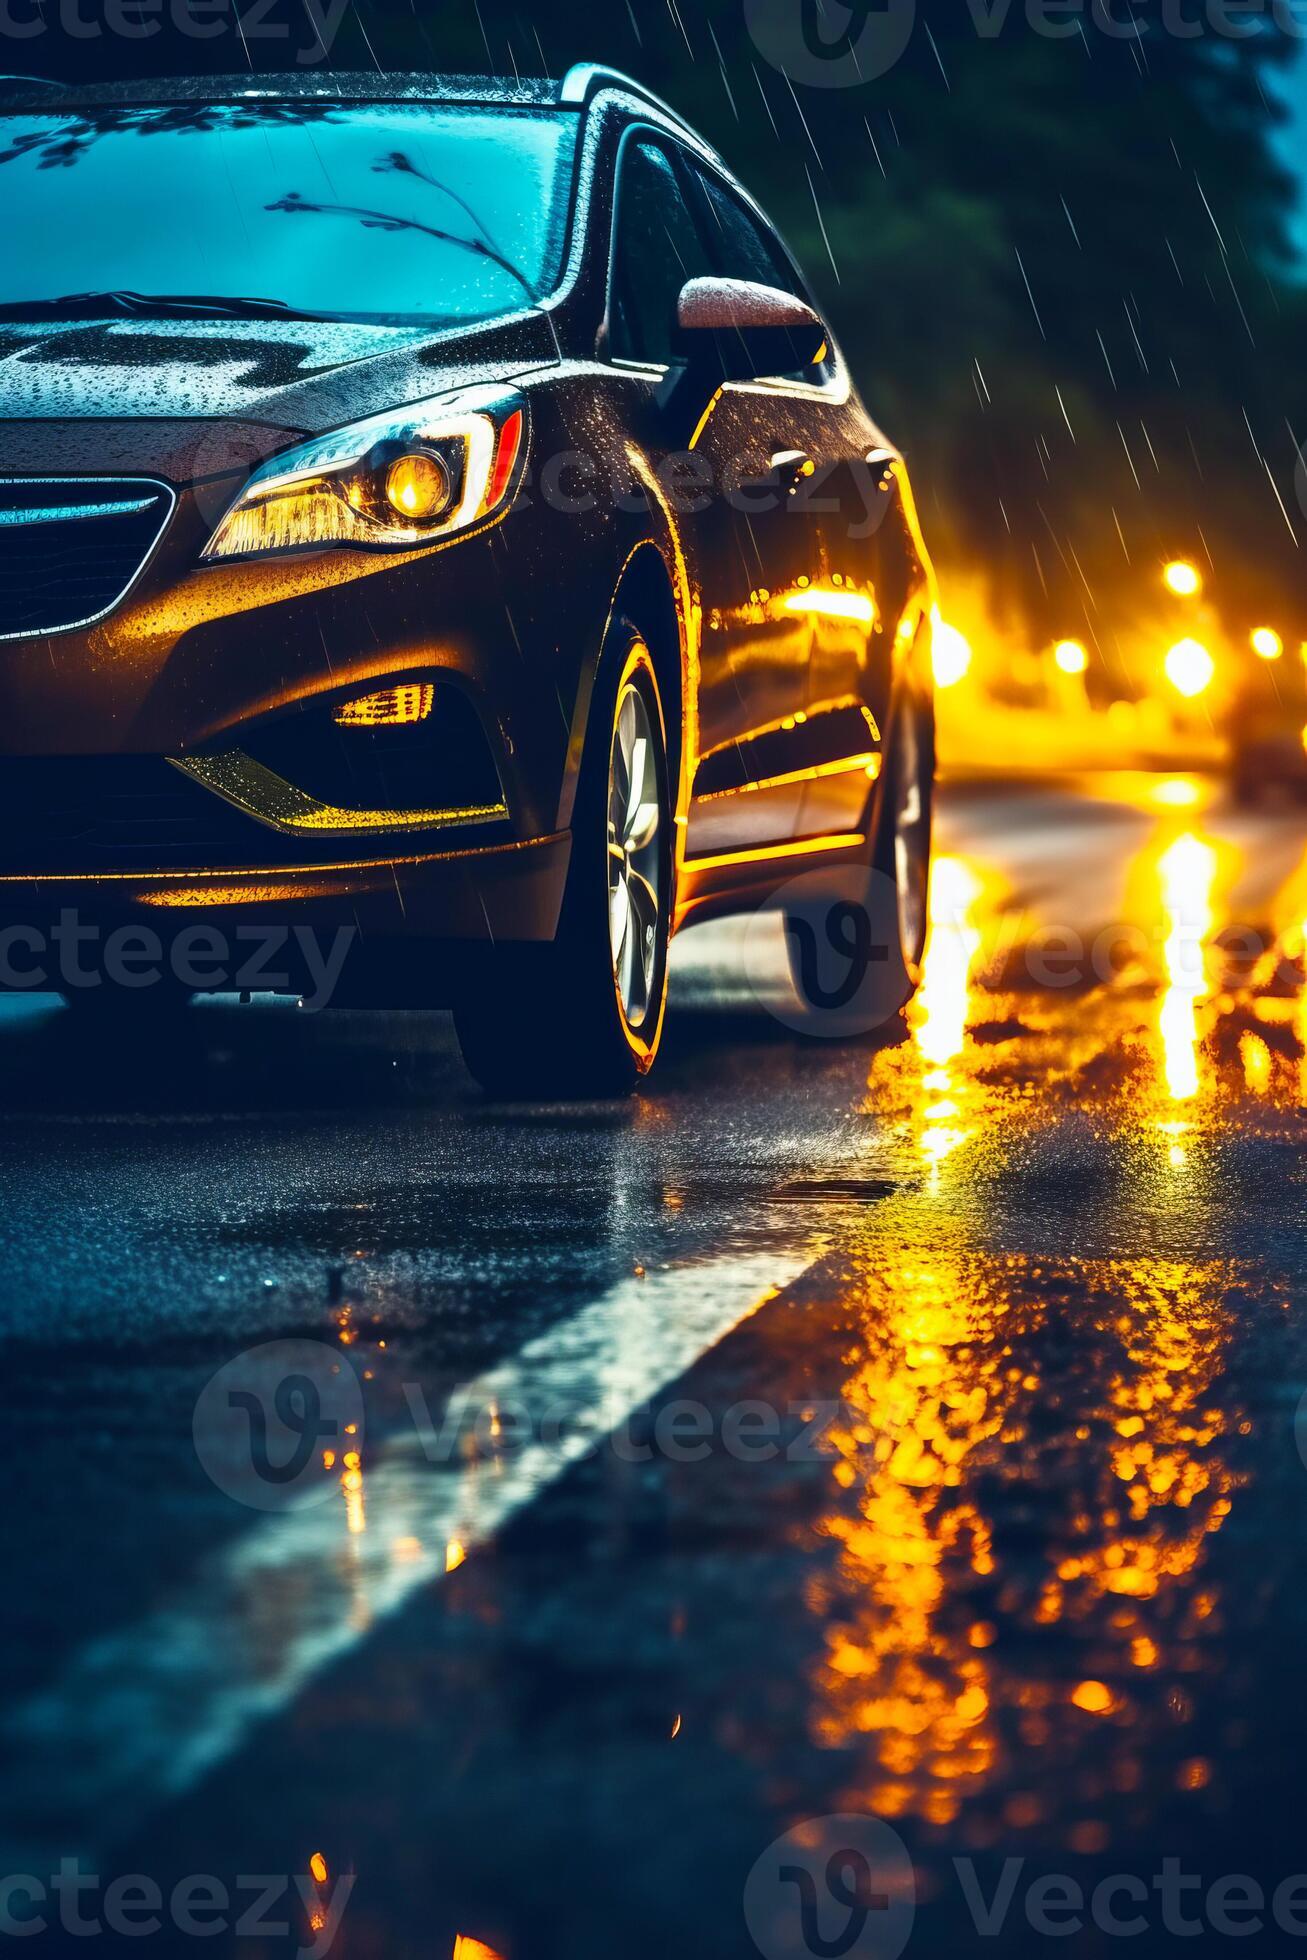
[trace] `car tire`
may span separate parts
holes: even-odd
[[[455,1007],[455,1023],[465,1062],[483,1089],[494,1096],[569,1099],[625,1095],[649,1071],[657,1053],[665,1010],[674,868],[672,811],[663,709],[652,657],[639,632],[625,622],[611,634],[599,668],[573,813],[571,859],[558,933],[550,945],[500,947],[461,992]]]
[[[929,884],[932,840],[935,766],[933,714],[911,694],[906,694],[892,719],[883,790],[874,840],[872,866],[895,882],[897,941],[907,1000],[917,988],[929,927]]]
[[[934,724],[930,708],[906,691],[891,713],[880,793],[870,820],[867,851],[857,878],[866,882],[856,902],[865,907],[872,923],[868,943],[888,949],[888,964],[879,968],[875,994],[887,1009],[879,1025],[890,1024],[918,988],[929,923],[929,882],[934,780]],[[784,934],[794,991],[816,1027],[827,1031],[832,1024],[825,1010],[810,1000],[800,950],[804,934],[786,917]],[[842,876],[837,880],[841,900],[851,898]]]

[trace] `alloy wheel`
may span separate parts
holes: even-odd
[[[661,894],[662,818],[655,739],[644,692],[628,680],[618,697],[610,753],[608,793],[608,869],[609,937],[616,987],[628,1027],[640,1028],[651,1010],[658,958]]]

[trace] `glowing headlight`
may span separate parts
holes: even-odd
[[[266,553],[329,547],[410,549],[464,529],[489,516],[504,503],[517,478],[526,435],[525,404],[521,397],[493,388],[473,388],[361,422],[273,457],[255,472],[219,524],[202,555],[208,561]]]

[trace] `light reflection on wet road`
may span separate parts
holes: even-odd
[[[18,1774],[0,1780],[4,1832],[149,1873],[303,1870],[311,1850],[360,1877],[335,1953],[449,1955],[460,1934],[512,1959],[751,1951],[739,1909],[745,1875],[768,1840],[800,1818],[867,1809],[895,1824],[916,1859],[920,1903],[910,1955],[974,1950],[951,1859],[1024,1857],[1037,1872],[1156,1872],[1165,1856],[1274,1883],[1307,1865],[1296,1831],[1307,1484],[1292,1425],[1307,1373],[1301,1151],[1307,1095],[1307,865],[1300,812],[1233,813],[1210,785],[1118,779],[945,798],[926,979],[901,1040],[878,1047],[797,1042],[759,1008],[734,972],[736,929],[711,927],[682,941],[665,1069],[656,1094],[619,1114],[487,1111],[466,1089],[440,1030],[202,1009],[189,1073],[126,1078],[107,1058],[71,1071],[56,1018],[30,1016],[8,1050],[6,1341],[15,1362],[10,1494],[21,1605],[3,1653]],[[746,1463],[713,1441],[703,1462],[600,1449],[501,1501],[475,1545],[445,1558],[447,1483],[390,1502],[407,1379],[433,1400],[479,1373],[558,1353],[603,1300],[655,1302],[639,1365],[619,1371],[628,1405],[677,1388],[714,1416],[747,1400],[779,1410],[790,1446],[815,1408],[830,1415],[823,1450]],[[292,1335],[336,1340],[369,1376],[369,1447],[316,1551],[220,1498],[187,1455],[190,1404],[212,1369],[244,1343]],[[169,1696],[175,1755],[206,1720],[205,1616],[253,1533],[293,1554],[305,1599],[285,1590],[275,1626],[223,1628],[227,1729],[209,1711],[207,1774],[155,1818],[167,1767],[129,1752],[159,1666],[144,1631],[163,1608],[191,1615]],[[408,1574],[357,1624],[338,1573],[354,1527]],[[337,1636],[277,1692],[275,1655],[325,1621]],[[1003,1951],[1044,1950],[1021,1921]],[[86,1668],[110,1644],[114,1675]]]

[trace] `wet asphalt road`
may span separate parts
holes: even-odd
[[[323,1940],[344,1960],[644,1960],[763,1954],[1115,1953],[1134,1914],[1136,1953],[1249,1934],[1252,1952],[1307,1951],[1307,1884],[1271,1908],[1276,1887],[1307,1869],[1301,1781],[1307,1753],[1307,1475],[1294,1432],[1307,1372],[1304,1194],[1307,868],[1301,811],[1234,812],[1217,786],[1125,777],[987,791],[957,785],[944,796],[926,983],[901,1032],[879,1044],[798,1039],[741,976],[737,930],[706,927],[679,943],[667,1045],[655,1089],[626,1108],[503,1108],[476,1097],[440,1017],[303,1016],[287,1005],[200,1006],[183,1029],[110,1045],[49,1003],[11,1002],[0,1026],[6,1579],[0,1646],[0,1873],[49,1877],[71,1856],[100,1881],[79,1903],[95,1919],[113,1875],[215,1878],[199,1951],[281,1955]],[[339,1432],[282,1509],[252,1509],[220,1487],[240,1449],[193,1413],[215,1369],[264,1342],[306,1342]],[[856,1924],[825,1889],[827,1851],[865,1841],[877,1898]],[[1039,1927],[1056,1874],[1086,1889],[1110,1873],[1128,1882],[1056,1939]],[[800,1883],[755,1862],[795,1826],[821,1911],[804,1929]],[[0,1901],[50,1924],[25,1951],[74,1949],[54,1896]],[[159,1932],[99,1941],[143,1953],[196,1950],[168,1905]],[[875,1817],[868,1841],[812,1819]],[[992,1936],[976,1925],[976,1893],[1002,1915]],[[1264,1888],[1260,1915],[1231,1882],[1238,1873]],[[1167,1892],[1167,1858],[1201,1882]]]

